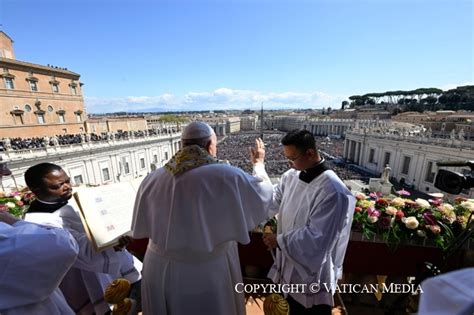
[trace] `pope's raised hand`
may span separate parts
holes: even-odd
[[[264,163],[265,153],[264,145],[263,141],[259,138],[258,137],[255,141],[255,147],[251,148],[250,149],[250,157],[252,164],[260,163]]]

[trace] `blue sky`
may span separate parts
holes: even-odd
[[[195,1],[55,0],[0,0],[0,22],[2,29],[15,40],[14,46],[17,59],[42,64],[51,64],[67,68],[81,74],[88,112],[128,111],[153,109],[174,110],[189,110],[235,108],[258,108],[262,101],[266,107],[307,108],[340,107],[341,101],[351,95],[423,87],[451,88],[458,85],[473,84],[473,2],[469,0],[387,0],[281,1],[275,0]]]

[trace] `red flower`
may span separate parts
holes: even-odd
[[[377,200],[376,203],[381,206],[387,206],[389,203],[389,201],[385,199],[381,198]]]
[[[443,199],[430,199],[428,200],[432,205],[439,206],[441,204],[442,200]]]
[[[396,215],[396,219],[399,220],[401,220],[405,215],[403,211],[399,210],[400,211],[397,211]]]
[[[0,204],[0,211],[8,211],[8,207],[6,205],[2,204]]]
[[[415,208],[419,208],[419,206],[415,201],[411,200],[405,200],[405,207]]]
[[[355,207],[355,213],[357,213],[362,212],[362,208],[360,207]]]

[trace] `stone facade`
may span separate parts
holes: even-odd
[[[241,130],[248,131],[257,129],[258,121],[258,115],[250,115],[248,116],[241,116],[240,119],[240,126]]]
[[[49,162],[57,164],[64,168],[76,185],[85,184],[98,185],[119,182],[145,176],[153,170],[164,165],[181,147],[180,133],[174,133],[169,135],[150,136],[139,138],[116,141],[112,140],[99,142],[92,142],[39,149],[6,152],[2,152],[3,161],[7,162],[19,186],[24,186],[24,172],[31,166],[43,162]],[[11,189],[15,186],[11,176],[4,176],[1,183],[5,188]]]
[[[389,124],[390,120],[364,120],[342,119],[331,119],[327,118],[323,119],[307,119],[303,116],[274,116],[270,118],[265,117],[264,124],[264,129],[274,129],[284,131],[290,131],[296,129],[305,129],[311,131],[314,135],[323,136],[334,136],[343,137],[347,131],[356,126],[371,128],[374,127],[385,126]]]
[[[112,132],[125,131],[143,131],[149,129],[153,129],[148,127],[147,120],[143,117],[118,117],[116,118],[89,118],[86,123],[86,133],[93,133]]]
[[[21,61],[14,59],[13,48],[8,36],[0,31],[0,91],[0,121],[1,137],[24,137],[49,136],[67,133],[72,134],[84,132],[84,123],[86,116],[82,92],[82,85],[79,80],[80,75],[64,68],[40,65]],[[6,54],[5,51],[12,51]]]
[[[455,137],[451,139],[432,138],[430,134],[420,135],[411,135],[401,132],[397,134],[387,134],[373,130],[360,128],[346,133],[344,149],[344,158],[376,174],[380,174],[388,164],[391,169],[391,177],[410,185],[421,192],[430,193],[438,191],[434,186],[435,176],[438,170],[436,162],[441,161],[474,160],[474,141],[459,140]],[[465,173],[470,172],[469,168],[449,168],[449,170]],[[474,191],[466,191],[466,196],[474,197]]]

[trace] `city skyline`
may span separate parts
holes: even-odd
[[[84,87],[84,99],[89,113],[127,111],[135,112],[156,110],[173,111],[224,109],[259,109],[262,102],[269,108],[340,108],[341,101],[351,95],[392,90],[410,90],[423,87],[447,89],[473,83],[472,1],[461,1],[326,1],[238,1],[234,2],[212,1],[136,1],[72,1],[65,3],[54,1],[0,0],[0,28],[14,39],[15,54],[18,60],[65,67],[80,74]]]

